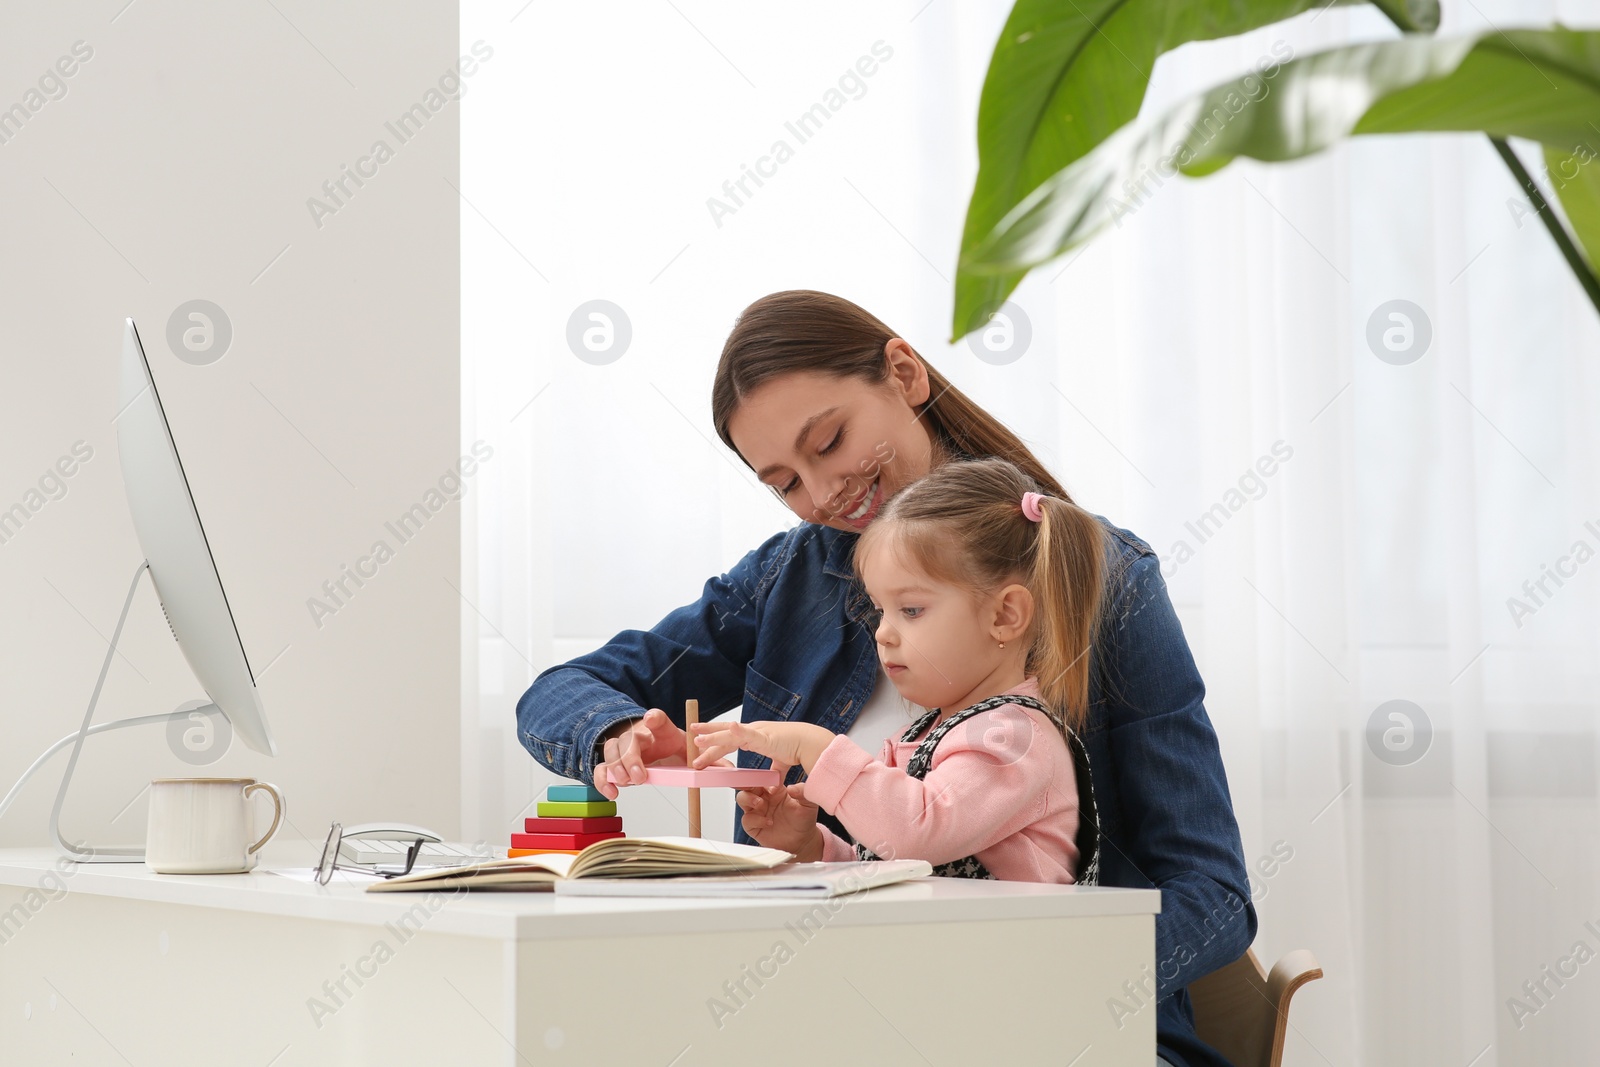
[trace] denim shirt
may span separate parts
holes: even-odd
[[[1227,1062],[1195,1037],[1186,985],[1243,955],[1257,929],[1241,844],[1216,735],[1203,705],[1204,688],[1150,546],[1101,518],[1109,537],[1105,613],[1094,653],[1088,722],[1083,732],[1100,819],[1102,885],[1161,889],[1163,910],[1156,917],[1157,1029],[1161,1053],[1176,1064],[1225,1066]],[[518,738],[537,761],[563,777],[592,783],[600,735],[611,725],[658,706],[682,727],[685,699],[698,699],[703,721],[742,705],[743,720],[806,721],[840,734],[848,731],[873,689],[878,668],[874,612],[850,562],[857,535],[803,522],[768,539],[726,573],[708,580],[698,601],[671,612],[650,630],[625,630],[591,653],[542,671],[517,704]],[[1149,977],[1131,976],[1134,992],[1120,992],[1106,1010],[1122,1018],[1148,1005]],[[767,767],[767,758],[740,750],[739,766]],[[848,841],[848,831],[824,811],[819,818]],[[735,841],[754,844],[736,818]],[[794,767],[788,781],[802,781],[802,768]]]

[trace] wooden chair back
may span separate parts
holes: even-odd
[[[1267,974],[1251,950],[1232,963],[1188,986],[1198,1036],[1238,1067],[1281,1067],[1291,997],[1300,986],[1324,975],[1313,953],[1301,948],[1284,955]]]

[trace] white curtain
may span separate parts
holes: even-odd
[[[466,4],[461,41],[495,48],[465,100],[462,153],[464,436],[494,445],[465,524],[464,832],[499,840],[551,778],[515,742],[513,705],[536,671],[593,647],[624,627],[647,627],[792,518],[714,438],[708,392],[719,347],[739,308],[768,291],[807,286],[860,301],[1029,442],[1082,502],[1154,546],[1208,688],[1263,923],[1255,951],[1268,964],[1292,947],[1315,950],[1328,975],[1298,995],[1286,1063],[1513,1065],[1584,1061],[1596,1035],[1600,963],[1556,985],[1542,975],[1595,935],[1595,622],[1600,613],[1600,565],[1574,548],[1600,551],[1594,412],[1600,409],[1600,323],[1483,136],[1374,137],[1290,166],[1235,165],[1206,181],[1169,181],[1084,252],[1038,270],[1015,294],[1032,336],[1021,357],[1004,364],[949,344],[950,279],[973,173],[975,112],[987,59],[1009,4],[948,2],[767,8],[697,2],[563,9]],[[1394,35],[1373,11],[1337,7],[1234,41],[1185,47],[1157,64],[1149,108],[1244,70],[1262,56]],[[1447,3],[1443,33],[1600,19],[1597,3],[1517,4]],[[573,311],[596,299],[623,309],[632,339],[613,363],[578,357],[566,338]],[[673,832],[682,822],[671,795],[629,795],[622,812],[633,832]],[[846,102],[802,144],[786,126],[837,88]],[[734,203],[726,192],[782,138],[794,151]],[[726,804],[706,825],[731,834]]]

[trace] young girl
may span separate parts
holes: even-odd
[[[1104,544],[1098,520],[1067,500],[1048,496],[1014,465],[1000,458],[947,462],[898,494],[855,546],[854,563],[879,618],[875,634],[878,656],[899,694],[928,710],[898,740],[886,740],[876,760],[847,737],[804,722],[710,722],[692,727],[700,750],[694,765],[705,767],[738,748],[766,756],[784,771],[797,764],[808,773],[804,784],[748,792],[741,800],[745,830],[763,845],[791,850],[802,860],[917,858],[931,862],[939,875],[1059,883],[1096,880],[1093,800],[1087,789],[1087,769],[1075,774],[1076,734],[1086,719],[1094,636],[1104,580]],[[834,815],[857,840],[853,847],[815,820],[818,806]],[[1086,821],[1085,848],[1079,846],[1080,820]]]

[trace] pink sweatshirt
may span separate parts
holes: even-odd
[[[843,734],[835,737],[817,760],[805,782],[805,797],[838,818],[856,838],[884,859],[919,858],[936,865],[975,854],[996,879],[1071,884],[1078,855],[1074,842],[1079,817],[1074,768],[1066,743],[1048,716],[1011,702],[969,718],[941,739],[924,779],[912,779],[904,770],[919,743],[888,738],[876,760]],[[825,861],[854,860],[854,847],[821,825]],[[1031,676],[1008,692],[1038,697],[1037,679]]]

